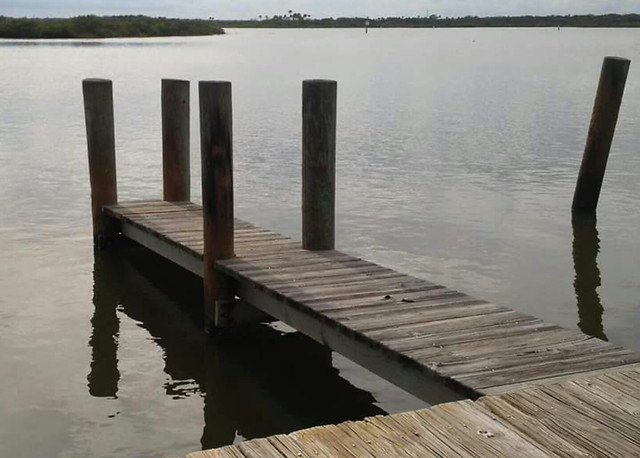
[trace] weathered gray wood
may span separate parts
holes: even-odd
[[[103,213],[103,206],[118,204],[117,192],[113,92],[112,81],[104,79],[84,79],[83,84],[83,92],[90,178],[94,244],[99,247],[104,246],[107,240],[118,234],[118,224]]]
[[[205,299],[205,319],[208,327],[223,328],[233,326],[230,318],[234,295],[232,283],[220,276],[216,269],[216,260],[227,259],[234,257],[234,221],[232,165],[233,161],[232,120],[232,92],[231,83],[222,81],[201,81],[199,86],[202,169],[202,182],[204,233],[204,259],[203,264]]]
[[[612,347],[604,351],[596,352],[585,351],[580,357],[573,357],[557,361],[551,360],[529,364],[525,361],[523,365],[516,368],[512,367],[507,368],[467,374],[454,377],[461,383],[473,385],[480,390],[503,385],[510,385],[532,380],[542,379],[567,374],[578,374],[582,372],[605,368],[612,368],[638,362],[638,358],[632,352]]]
[[[154,234],[144,230],[127,220],[123,220],[121,224],[122,234],[128,238],[171,261],[185,269],[199,276],[203,277],[203,264],[202,259],[193,252],[185,247],[178,246],[161,239]]]
[[[472,394],[462,386],[458,392],[442,380],[437,380],[437,376],[425,367],[414,363],[409,358],[403,358],[398,353],[389,351],[362,336],[356,336],[337,323],[322,318],[306,308],[295,306],[287,301],[254,287],[251,283],[239,281],[238,286],[238,296],[255,305],[266,313],[286,323],[315,340],[323,344],[418,397],[432,403],[462,398],[458,393]]]
[[[611,146],[619,113],[630,64],[629,60],[616,57],[605,57],[603,64],[586,145],[575,191],[572,207],[574,214],[594,214],[597,206]]]
[[[185,202],[190,201],[190,85],[189,81],[169,79],[162,79],[161,86],[162,121],[163,167],[163,192],[164,200],[170,202]]]
[[[523,433],[536,439],[545,434],[548,429],[554,429],[560,433],[576,446],[586,452],[596,456],[638,456],[639,449],[638,445],[622,432],[603,418],[589,416],[579,403],[570,406],[558,401],[554,396],[550,396],[539,389],[534,390],[525,390],[517,393],[504,395],[500,397],[513,405],[523,413],[539,420],[538,425],[532,424],[527,425],[527,429],[520,427]]]
[[[400,352],[407,353],[431,346],[444,346],[452,344],[471,342],[480,342],[498,337],[510,337],[516,335],[527,337],[542,332],[559,328],[558,326],[545,323],[533,317],[524,319],[519,312],[509,311],[500,313],[479,316],[460,317],[434,322],[420,323],[414,326],[399,327],[374,334],[370,337],[378,339],[390,348]]]
[[[614,373],[559,383],[497,396],[489,396],[474,402],[468,400],[437,405],[432,408],[366,419],[362,421],[322,426],[245,443],[230,449],[244,452],[246,456],[255,456],[314,457],[438,457],[562,457],[566,458],[600,456],[623,457],[640,455],[640,423],[638,419],[638,402],[616,386],[614,381],[633,382],[636,389],[640,388],[636,371]],[[219,456],[209,451],[189,456],[195,457]],[[229,447],[218,450],[230,451]]]
[[[320,80],[308,80],[303,82],[303,97],[302,194],[302,220],[303,248],[310,250],[332,250],[335,246],[335,185],[337,93],[337,85],[336,81]]]
[[[482,389],[479,391],[484,395],[500,395],[525,389],[545,385],[559,383],[567,381],[589,380],[597,376],[607,377],[610,372],[623,377],[622,373],[629,369],[640,368],[640,364],[630,364],[628,365],[621,365],[614,368],[608,367],[583,371],[578,373],[569,373],[547,377],[540,379],[528,380],[523,382],[504,385],[499,385]],[[640,390],[640,384],[635,388]],[[617,378],[615,383],[620,380]]]
[[[249,457],[268,456],[356,456],[361,457],[406,456],[411,457],[434,456],[575,456],[596,455],[635,456],[640,449],[640,373],[637,355],[575,331],[565,330],[519,312],[478,301],[466,295],[332,251],[316,254],[299,250],[281,251],[280,239],[249,238],[249,246],[257,242],[262,251],[272,244],[277,251],[253,257],[255,264],[245,259],[218,260],[215,269],[238,280],[238,296],[424,399],[453,399],[456,395],[447,386],[472,397],[491,389],[510,391],[494,401],[487,397],[475,404],[469,401],[353,423],[320,427],[284,436],[250,441],[240,445],[192,455]],[[125,235],[138,240],[171,260],[171,249],[184,257],[174,261],[183,266],[188,256],[195,267],[202,257],[164,231],[182,227],[177,211],[163,217],[158,212],[183,206],[186,219],[202,217],[187,204],[144,204],[128,206],[106,208],[105,213],[120,221]],[[602,368],[610,368],[595,378],[582,378],[583,373],[595,374]],[[556,386],[555,382],[569,374],[574,375]],[[540,383],[539,387],[514,392]]]
[[[238,285],[238,296],[319,341],[421,397],[433,395],[432,388],[426,389],[425,380],[430,378],[472,397],[496,387],[505,390],[556,378],[567,373],[591,373],[598,368],[629,364],[638,358],[608,343],[586,338],[583,334],[550,325],[534,317],[478,300],[460,293],[333,250],[315,252],[303,250],[291,240],[235,219],[235,248],[246,246],[249,257],[216,261],[216,271],[234,278]],[[193,204],[145,202],[106,208],[106,212],[118,219],[126,235],[179,264],[202,275],[202,250],[204,242],[198,228],[202,227],[202,212]]]

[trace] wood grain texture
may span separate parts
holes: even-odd
[[[203,260],[205,303],[205,319],[208,327],[224,328],[232,326],[230,308],[234,295],[232,284],[217,272],[216,261],[234,257],[234,214],[232,166],[233,162],[232,117],[232,94],[231,83],[216,81],[200,81],[199,86],[201,142],[204,247]]]
[[[116,172],[115,137],[113,97],[113,86],[112,81],[103,79],[85,79],[82,84],[84,104],[89,167],[94,243],[98,246],[102,246],[102,240],[117,235],[118,228],[117,224],[103,213],[103,207],[118,203]]]
[[[402,274],[368,261],[333,250],[314,252],[301,249],[300,244],[287,237],[236,219],[233,239],[238,257],[214,262],[214,270],[223,278],[231,278],[247,292],[258,291],[276,306],[285,321],[295,315],[303,317],[312,337],[330,346],[334,345],[328,335],[339,335],[346,342],[366,347],[399,371],[410,370],[419,385],[434,380],[466,395],[477,397],[487,392],[508,392],[555,381],[560,378],[638,363],[638,355],[609,343],[545,322],[538,318],[498,305],[479,300],[460,292],[417,278]],[[189,203],[137,202],[106,208],[106,212],[125,225],[133,225],[165,245],[179,250],[195,262],[202,262],[204,243],[199,229],[202,225],[202,209]],[[635,382],[627,376],[616,380],[617,385]]]
[[[231,456],[232,450],[247,456],[258,456],[301,457],[489,457],[621,457],[640,456],[640,400],[636,395],[640,390],[640,367],[610,371],[604,374],[564,381],[501,395],[483,397],[475,403],[469,400],[443,404],[427,409],[371,418],[334,425],[326,425],[264,439],[249,441],[237,446],[190,454],[189,458]]]
[[[616,57],[606,57],[603,63],[587,140],[574,195],[572,206],[573,213],[578,215],[595,214],[616,126],[621,105],[630,64],[629,60]]]
[[[336,153],[337,97],[337,82],[326,80],[305,80],[303,84],[302,107],[302,220],[303,248],[311,250],[333,250],[335,246],[335,175]]]
[[[186,202],[190,200],[190,81],[163,79],[161,83],[162,131],[163,171],[163,197],[165,201],[174,202]]]

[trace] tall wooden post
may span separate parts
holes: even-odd
[[[93,226],[94,244],[99,247],[104,246],[107,239],[117,235],[118,229],[116,222],[102,212],[104,206],[117,204],[117,193],[113,96],[112,81],[103,79],[84,79],[83,84],[83,91],[90,177]]]
[[[331,250],[335,248],[335,178],[337,99],[337,82],[327,80],[305,80],[303,85],[302,186],[302,226],[303,248],[310,250]]]
[[[572,211],[577,214],[595,214],[617,121],[630,64],[629,60],[616,57],[605,57],[603,64],[585,149],[572,204]]]
[[[162,79],[162,140],[163,146],[163,197],[165,201],[173,202],[190,201],[190,86],[189,81]]]
[[[204,219],[204,278],[205,322],[208,331],[211,327],[219,329],[232,326],[231,309],[234,297],[233,287],[229,278],[218,273],[215,268],[216,260],[232,258],[234,254],[234,220],[232,164],[232,90],[230,82],[218,81],[200,81],[199,86],[201,141],[203,213]]]

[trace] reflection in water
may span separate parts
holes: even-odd
[[[94,265],[94,288],[93,301],[95,308],[94,314],[91,320],[92,334],[89,343],[92,350],[92,360],[88,377],[89,389],[90,394],[95,397],[116,397],[118,390],[118,383],[120,376],[117,364],[117,353],[119,329],[119,320],[116,313],[118,302],[116,291],[111,285],[117,280],[116,272],[112,263],[99,262],[100,253],[96,251],[96,261]]]
[[[267,325],[258,325],[232,341],[220,342],[206,338],[201,324],[202,285],[200,279],[160,259],[143,249],[129,247],[118,252],[95,252],[95,297],[96,313],[92,322],[94,336],[91,340],[93,351],[92,373],[89,378],[91,395],[96,386],[109,385],[113,393],[117,392],[117,321],[114,329],[115,306],[119,301],[122,312],[145,328],[163,350],[167,380],[163,388],[168,397],[179,399],[204,393],[204,425],[201,443],[204,449],[232,444],[237,436],[249,439],[277,434],[322,424],[334,423],[383,413],[370,393],[357,388],[341,377],[332,364],[332,354],[330,350],[298,333],[283,333]],[[108,365],[111,370],[93,370]]]
[[[601,284],[601,277],[597,262],[597,256],[599,252],[600,244],[595,217],[582,217],[574,216],[572,221],[573,227],[573,257],[575,272],[574,286],[578,307],[579,318],[578,327],[586,334],[604,340],[608,340],[604,332],[602,318],[604,310],[597,289]]]

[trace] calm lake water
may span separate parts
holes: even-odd
[[[300,234],[301,80],[308,78],[338,79],[337,247],[344,251],[591,334],[640,351],[640,237],[640,72],[640,30],[372,30],[366,37],[362,30],[232,30],[224,37],[45,43],[0,41],[0,451],[0,457],[167,456],[325,423],[422,407],[423,403],[300,335],[278,326],[260,328],[243,341],[223,345],[205,341],[195,316],[201,300],[198,281],[136,249],[93,255],[81,80],[88,76],[114,79],[119,193],[121,200],[161,197],[160,78],[232,80],[234,100],[236,215],[294,237]],[[570,207],[603,56],[620,54],[633,62],[599,207],[597,226],[571,228]],[[193,195],[200,201],[196,84],[192,85]]]

